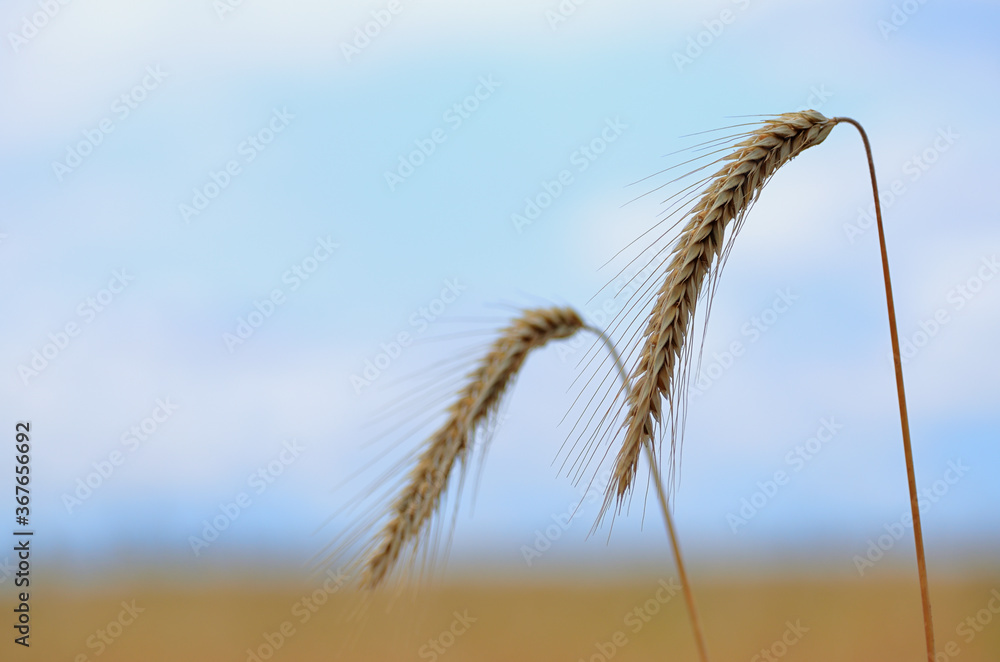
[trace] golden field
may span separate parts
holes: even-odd
[[[380,662],[423,660],[497,662],[511,660],[585,662],[697,659],[682,598],[668,575],[620,578],[559,576],[542,583],[481,573],[479,579],[453,579],[396,595],[382,593],[368,603],[333,577],[293,581],[235,569],[215,579],[124,569],[117,578],[46,580],[32,595],[32,644],[29,651],[5,642],[3,660],[99,661],[229,661],[266,660],[297,661],[342,660]],[[837,577],[804,573],[791,580],[770,572],[731,571],[692,578],[712,660],[917,661],[924,659],[920,605],[915,573],[882,578]],[[1000,573],[982,571],[931,582],[939,659],[967,662],[1000,661]]]

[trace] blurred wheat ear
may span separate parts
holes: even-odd
[[[671,426],[669,466],[672,475],[677,458],[679,434],[682,430],[684,406],[684,369],[690,323],[707,280],[717,272],[728,248],[724,241],[727,226],[734,222],[737,231],[767,181],[778,169],[805,150],[823,142],[837,123],[851,124],[860,132],[867,155],[875,204],[898,395],[899,408],[915,538],[928,660],[933,662],[935,654],[934,636],[904,387],[887,254],[873,158],[868,137],[858,121],[845,117],[828,118],[813,110],[778,115],[762,122],[760,127],[746,134],[723,160],[728,163],[709,178],[698,202],[685,214],[686,221],[674,245],[665,276],[645,326],[640,355],[623,391],[627,408],[622,428],[626,431],[615,460],[612,478],[605,495],[601,518],[613,508],[619,511],[633,487],[642,448],[653,451],[656,432],[663,427],[663,402],[668,402]]]
[[[375,589],[386,577],[404,551],[415,552],[422,533],[438,508],[457,464],[464,464],[476,434],[490,419],[530,352],[553,340],[568,338],[584,326],[576,311],[569,308],[528,309],[501,332],[486,354],[467,376],[464,387],[459,391],[448,410],[448,418],[430,437],[411,472],[402,492],[391,505],[391,516],[380,532],[362,571],[361,586]]]
[[[613,358],[623,384],[627,385],[628,375],[610,338],[600,330],[586,325],[572,308],[529,309],[501,331],[489,350],[468,375],[464,386],[448,409],[448,418],[429,438],[402,491],[391,506],[391,516],[370,547],[372,551],[364,562],[360,582],[363,588],[374,589],[384,582],[405,552],[416,553],[421,536],[439,507],[456,465],[464,465],[476,433],[485,425],[512,384],[529,353],[553,340],[566,339],[585,329],[597,335]],[[651,442],[646,444],[648,457],[690,616],[692,627],[701,659],[707,661],[703,639],[674,526]]]

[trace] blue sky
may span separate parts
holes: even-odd
[[[622,305],[601,289],[628,260],[607,261],[655,222],[662,208],[656,195],[624,204],[668,177],[627,185],[682,160],[688,134],[737,123],[736,116],[814,108],[862,120],[872,140],[880,179],[901,335],[913,341],[922,329],[937,329],[905,367],[919,483],[930,488],[959,460],[970,467],[925,514],[929,548],[986,553],[1000,533],[996,404],[1000,283],[989,266],[1000,250],[996,213],[981,192],[993,190],[997,141],[998,9],[989,2],[923,3],[911,14],[895,14],[891,2],[587,2],[557,22],[558,3],[433,1],[388,3],[245,2],[220,14],[219,3],[105,2],[64,5],[45,19],[41,3],[10,1],[2,9],[0,213],[4,362],[0,384],[5,422],[33,421],[36,521],[59,553],[100,557],[126,548],[197,563],[262,552],[300,563],[348,520],[312,532],[375,475],[332,489],[387,450],[371,442],[400,382],[466,347],[517,307],[555,301],[593,312]],[[871,197],[859,138],[845,125],[778,174],[751,213],[720,283],[704,343],[706,372],[736,340],[747,350],[691,401],[675,512],[687,546],[724,558],[822,548],[843,568],[906,509],[907,499],[875,231],[860,221]],[[553,347],[531,358],[509,401],[478,488],[475,515],[459,517],[453,555],[519,564],[521,545],[581,496],[553,461],[571,425],[558,423],[572,402],[579,355]],[[658,526],[641,530],[638,509],[616,523],[614,537],[584,540],[595,513],[584,508],[551,557],[654,556],[665,548]],[[832,417],[844,427],[735,534],[726,518],[778,471],[793,469],[785,457]],[[188,540],[242,492],[253,502],[210,547],[195,557]],[[414,339],[371,386],[358,393],[350,380],[402,332]],[[512,219],[566,170],[570,174],[552,204],[520,232]],[[115,451],[122,461],[89,497],[70,509],[64,500]],[[224,341],[277,289],[280,301],[234,352]],[[121,441],[167,398],[177,407],[136,447]],[[73,323],[76,331],[33,377],[18,371]],[[433,321],[414,322],[449,286],[456,296]],[[390,435],[401,454],[420,443],[401,423]],[[270,466],[282,469],[259,494],[247,477]],[[346,48],[367,25],[373,36],[358,53]],[[796,298],[781,314],[770,313],[779,291]],[[303,450],[284,465],[283,443],[293,438]],[[185,215],[199,192],[211,199],[199,215]],[[764,315],[775,321],[757,336],[746,328]],[[580,157],[603,134],[602,153]],[[102,292],[123,271],[127,285]],[[910,544],[892,550],[905,562]]]

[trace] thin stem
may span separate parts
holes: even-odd
[[[658,498],[664,517],[671,545],[677,564],[679,576],[688,610],[700,660],[707,662],[708,658],[698,615],[695,605],[693,594],[686,572],[672,518],[669,510],[665,493],[650,441],[646,441],[644,447],[651,466]]]
[[[686,603],[696,644],[701,662],[708,662],[708,658],[698,615],[695,605],[692,591],[687,576],[671,514],[669,509],[665,491],[651,442],[647,440],[643,445],[650,464],[658,499],[664,518],[670,542],[677,566],[679,577]],[[610,339],[603,331],[586,325],[585,328],[600,337],[608,351],[614,360],[622,383],[627,386],[629,382],[627,374],[619,354]]]
[[[901,357],[893,299],[884,231],[875,170],[870,142],[864,129],[856,120],[844,117],[838,117],[833,120],[853,125],[860,133],[867,155],[875,203],[876,219],[881,252],[885,288],[897,388],[912,518],[914,526],[915,544],[922,601],[927,654],[928,662],[935,662],[935,645],[924,548],[908,419],[903,380]]]

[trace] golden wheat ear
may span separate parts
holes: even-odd
[[[642,448],[653,454],[654,435],[663,424],[662,402],[668,402],[671,423],[670,470],[674,470],[685,405],[685,371],[688,357],[687,334],[706,280],[717,276],[731,245],[722,243],[728,225],[735,220],[734,236],[761,190],[777,169],[805,150],[822,142],[838,123],[853,125],[861,136],[867,158],[876,215],[905,460],[923,612],[927,660],[935,661],[935,642],[921,522],[890,273],[873,154],[867,134],[859,122],[849,117],[827,118],[813,110],[779,115],[762,122],[759,128],[748,133],[723,160],[729,163],[710,178],[697,203],[683,216],[687,220],[673,248],[672,255],[644,331],[645,341],[624,393],[625,437],[617,456],[599,520],[615,505],[619,510],[633,485]]]
[[[427,439],[425,449],[420,453],[401,492],[392,503],[388,521],[371,544],[361,572],[360,584],[366,588],[376,588],[389,575],[403,554],[416,554],[422,536],[440,505],[456,466],[464,465],[477,434],[482,431],[495,412],[506,391],[510,388],[529,353],[551,341],[570,337],[584,326],[578,314],[570,308],[529,309],[502,330],[485,355],[467,376],[464,384],[447,410],[447,420]]]
[[[654,442],[656,432],[663,422],[663,402],[667,401],[673,424],[670,458],[675,458],[678,428],[676,421],[683,404],[674,402],[673,397],[683,398],[683,393],[675,393],[675,378],[684,355],[690,324],[706,280],[723,253],[726,228],[735,220],[737,227],[765,184],[778,169],[803,151],[822,142],[836,123],[817,112],[811,110],[779,115],[765,121],[734,146],[732,153],[725,157],[726,164],[710,178],[700,198],[685,215],[686,221],[674,245],[663,283],[658,292],[643,334],[645,338],[639,357],[631,373],[625,395],[626,415],[622,425],[625,435],[615,461],[601,517],[613,506],[620,508],[633,485],[643,445]]]

